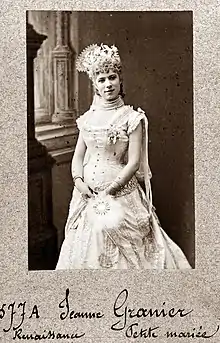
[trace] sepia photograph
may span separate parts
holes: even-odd
[[[99,12],[89,11],[32,11],[27,11],[27,109],[28,131],[28,270],[112,269],[116,270],[125,269],[185,270],[195,268],[194,157],[193,76],[193,22],[192,11]]]
[[[220,257],[220,232],[219,228],[220,198],[220,118],[219,113],[220,17],[218,1],[121,1],[50,1],[16,1],[1,3],[0,96],[0,187],[1,191],[0,212],[0,277],[2,289],[0,296],[0,343],[19,341],[65,342],[102,343],[154,341],[158,343],[200,341],[219,343],[220,329],[219,295]]]

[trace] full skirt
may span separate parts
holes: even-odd
[[[139,185],[135,189],[120,196],[115,197],[106,205],[106,198],[99,198],[99,202],[97,207],[97,199],[85,200],[75,187],[69,210],[69,214],[66,226],[65,235],[56,269],[166,269],[189,269],[191,267],[182,251],[168,236],[162,228],[154,210],[149,214],[147,199],[142,189]]]

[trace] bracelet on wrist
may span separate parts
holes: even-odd
[[[84,181],[82,177],[80,176],[75,176],[74,175],[73,180],[74,185],[77,179],[82,179],[80,180]]]
[[[123,187],[122,184],[115,180],[114,179],[113,184],[116,184],[116,188],[122,189],[121,188]],[[114,185],[113,187],[115,188]]]

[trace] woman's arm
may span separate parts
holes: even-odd
[[[140,122],[135,130],[131,133],[129,137],[128,158],[128,162],[126,165],[109,187],[106,189],[106,193],[109,194],[115,194],[115,192],[128,183],[128,182],[133,176],[137,171],[139,169],[141,152],[142,136],[142,125],[141,120]]]
[[[88,186],[83,180],[83,164],[85,153],[87,148],[82,136],[81,132],[80,131],[79,135],[75,149],[74,155],[72,161],[71,168],[72,176],[74,180],[76,188],[80,191],[80,193],[91,198],[92,194]]]
[[[74,155],[72,161],[71,168],[72,176],[73,178],[77,176],[82,177],[83,175],[83,162],[86,150],[86,145],[83,139],[81,132],[80,131],[75,149]]]

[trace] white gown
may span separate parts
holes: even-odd
[[[161,227],[151,202],[150,175],[147,154],[147,118],[142,110],[136,111],[130,106],[124,105],[123,100],[120,98],[109,105],[93,103],[89,111],[77,119],[77,125],[82,134],[87,147],[84,163],[84,180],[93,190],[100,191],[109,185],[118,175],[125,165],[130,133],[135,129],[142,119],[143,126],[142,170],[145,180],[146,192],[143,191],[135,174],[124,188],[117,193],[115,197],[105,196],[100,193],[95,199],[85,200],[76,188],[74,188],[65,229],[65,235],[56,269],[105,269],[186,269],[191,268],[185,256],[181,250],[168,236]],[[98,127],[93,125],[92,120],[93,111],[103,111],[102,115],[108,115],[111,119],[107,125]]]

